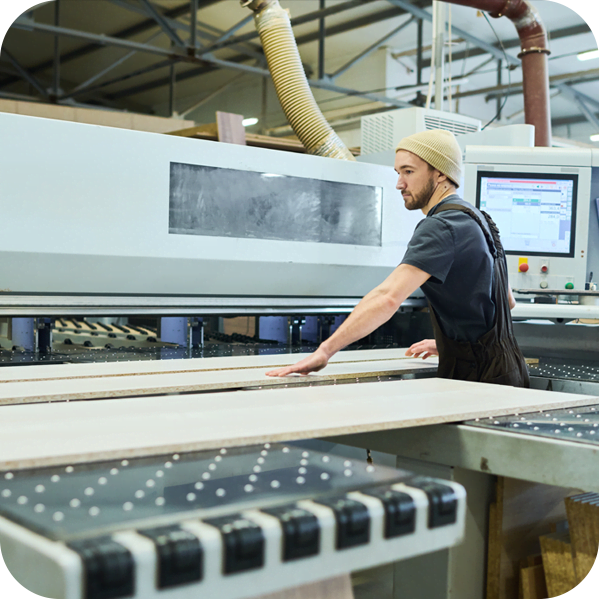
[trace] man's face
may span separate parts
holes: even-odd
[[[416,210],[421,209],[427,205],[435,190],[439,173],[435,170],[427,163],[413,153],[403,150],[398,150],[396,154],[394,168],[398,175],[398,181],[396,187],[402,194],[404,200],[405,206],[408,210]]]

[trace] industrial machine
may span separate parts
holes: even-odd
[[[45,353],[33,342],[26,351],[0,351],[0,362],[34,364],[15,376],[15,385],[41,378],[40,388],[69,387],[70,397],[53,396],[60,405],[86,397],[82,389],[97,386],[93,404],[111,403],[117,413],[132,405],[141,415],[157,395],[170,409],[172,394],[204,393],[176,386],[201,376],[172,360],[164,395],[153,388],[160,375],[139,366],[147,359],[259,354],[261,367],[278,365],[300,327],[317,329],[325,337],[364,294],[381,282],[400,261],[421,213],[405,211],[395,189],[396,177],[389,161],[381,165],[381,152],[355,162],[6,114],[0,116],[0,129],[10,142],[0,149],[4,217],[0,225],[0,317],[11,320],[12,338],[45,339]],[[429,478],[367,463],[364,448],[358,456],[349,446],[330,454],[290,444],[244,448],[241,435],[229,447],[201,453],[184,448],[168,455],[141,446],[111,462],[94,455],[75,464],[25,465],[2,469],[0,484],[0,541],[7,564],[20,581],[38,593],[66,597],[125,595],[144,597],[259,595],[356,569],[451,548],[467,530],[465,490],[449,476]],[[524,149],[507,167],[498,148],[489,149],[485,170],[477,168],[467,146],[466,197],[475,204],[479,179],[479,204],[493,214],[495,186],[535,176],[567,199],[551,220],[559,220],[554,254],[543,247],[548,288],[572,281],[575,289],[588,283],[588,211],[597,155],[573,152],[570,164],[552,150]],[[398,361],[394,374],[367,373],[377,351],[369,349],[360,361],[346,360],[343,385],[325,375],[318,385],[333,385],[336,407],[354,383],[407,385],[405,380],[434,376],[434,365],[420,371]],[[219,351],[209,347],[197,333],[207,319],[241,315],[265,319],[254,336],[228,337]],[[425,301],[417,296],[407,301],[380,340],[396,348],[422,337]],[[519,230],[510,260],[511,276],[524,276],[512,262],[527,256],[532,271],[537,255],[524,253],[519,245],[527,236]],[[113,382],[134,387],[108,392],[102,361],[133,360],[109,374]],[[43,363],[85,362],[82,372],[39,373]],[[365,387],[365,398],[375,406],[385,390],[396,400],[406,388]],[[597,368],[585,372],[585,388],[560,390],[597,395]],[[392,523],[403,520],[412,505],[414,530],[388,536]],[[5,403],[41,405],[32,383],[27,390]],[[228,402],[245,397],[231,393],[252,386],[247,377],[225,388]],[[547,363],[541,362],[538,389],[571,376],[546,376]],[[223,380],[237,368],[248,374],[249,362],[213,368]],[[53,352],[46,332],[55,331],[59,342],[75,351]],[[132,316],[157,317],[158,327],[126,321]],[[43,576],[32,575],[23,556],[43,564]],[[280,389],[312,385],[311,379],[272,385]],[[5,415],[30,406],[0,406]],[[118,564],[118,578],[105,574],[111,564]],[[531,131],[519,129],[515,137],[525,139]],[[526,156],[547,156],[538,165]],[[262,394],[263,380],[250,394]],[[559,164],[562,177],[550,177]]]

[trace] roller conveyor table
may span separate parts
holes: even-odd
[[[412,475],[408,472],[327,455],[293,445],[266,444],[260,446],[75,465],[0,473],[0,542],[8,568],[25,587],[45,596],[67,598],[160,597],[250,597],[364,568],[445,548],[459,542],[464,531],[465,490],[457,483]],[[34,573],[28,565],[38,565]]]

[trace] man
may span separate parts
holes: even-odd
[[[365,296],[335,333],[320,345],[314,353],[294,365],[268,371],[268,376],[283,376],[293,373],[305,374],[323,369],[333,354],[355,341],[364,337],[391,318],[405,299],[421,286],[429,304],[435,340],[426,340],[413,344],[407,352],[408,356],[424,356],[439,355],[438,377],[529,387],[529,379],[525,362],[514,338],[510,310],[515,304],[508,282],[505,258],[497,228],[489,218],[457,195],[462,169],[462,153],[452,133],[442,130],[429,130],[405,138],[397,145],[394,169],[398,174],[397,189],[401,192],[407,210],[421,210],[426,216],[416,227],[402,262],[385,281]]]

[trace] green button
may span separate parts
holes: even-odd
[[[571,282],[569,282],[565,284],[565,289],[570,289],[568,290],[574,289],[574,284]]]

